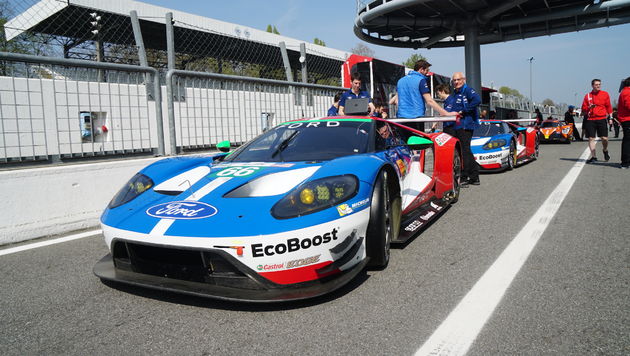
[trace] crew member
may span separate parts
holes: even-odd
[[[623,88],[619,95],[618,102],[618,119],[621,125],[623,131],[623,135],[621,155],[621,163],[620,168],[625,169],[630,168],[630,76],[622,82]]]
[[[424,60],[420,60],[415,63],[413,71],[409,71],[407,75],[398,80],[397,84],[398,102],[398,106],[397,117],[402,118],[414,119],[425,115],[426,109],[426,105],[430,106],[441,115],[447,115],[447,113],[432,97],[428,84],[427,77],[431,64]],[[424,132],[424,122],[418,122],[411,126]]]
[[[346,104],[346,100],[349,99],[368,98],[369,100],[368,106],[369,110],[369,116],[373,113],[375,108],[370,96],[368,92],[360,90],[362,81],[359,72],[354,72],[351,76],[351,89],[350,89],[342,94],[339,103],[339,115],[345,115],[344,108]]]
[[[479,128],[479,115],[478,108],[481,103],[481,98],[477,92],[472,88],[466,85],[466,79],[461,71],[453,74],[452,80],[454,87],[454,93],[450,95],[445,102],[445,109],[449,111],[448,115],[457,115],[461,118],[455,122],[444,122],[444,132],[456,137],[460,140],[464,166],[462,172],[461,183],[464,187],[469,184],[476,185],[480,185],[479,174],[479,167],[471,150],[471,141],[474,129]]]
[[[584,123],[589,143],[589,147],[591,152],[591,156],[586,163],[590,163],[597,161],[596,154],[596,143],[595,139],[598,135],[602,141],[604,160],[609,161],[610,157],[608,153],[608,141],[607,118],[612,112],[612,108],[609,95],[606,91],[601,90],[601,79],[593,79],[591,83],[592,91],[586,94],[583,100],[582,107],[582,113],[586,119]]]
[[[573,136],[576,141],[582,141],[582,139],[576,127],[575,126],[575,118],[574,108],[576,108],[572,105],[568,105],[568,109],[566,113],[565,111],[564,120],[567,124],[571,124],[573,128]]]

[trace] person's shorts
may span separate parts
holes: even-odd
[[[601,119],[599,120],[585,120],[584,125],[585,125],[584,129],[586,129],[587,137],[591,138],[600,137],[608,137],[608,127],[606,119]]]

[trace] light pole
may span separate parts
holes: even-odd
[[[533,104],[532,82],[532,63],[534,59],[534,57],[529,57],[531,58],[527,59],[530,63],[529,83],[530,85],[530,97],[529,114],[529,119],[531,119],[532,118]]]

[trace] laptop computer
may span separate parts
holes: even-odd
[[[347,99],[345,103],[344,110],[345,115],[365,115],[369,112],[368,108],[369,98],[356,98],[354,99]]]

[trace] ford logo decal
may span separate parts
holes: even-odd
[[[172,202],[160,204],[147,209],[146,213],[153,217],[165,219],[197,219],[210,217],[216,214],[219,211],[214,207],[208,204],[194,201],[175,201],[177,202]]]

